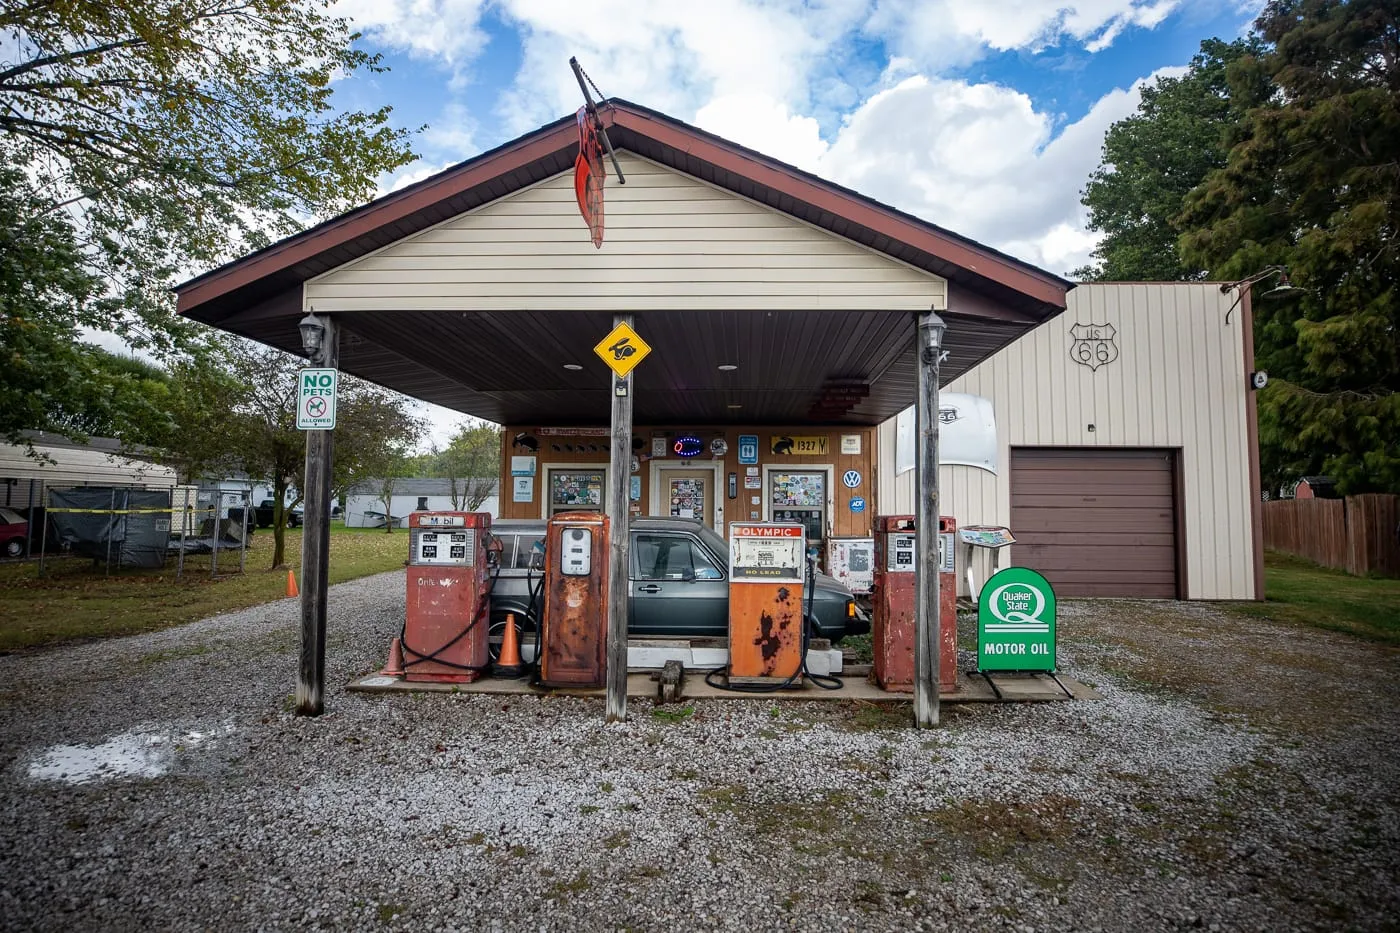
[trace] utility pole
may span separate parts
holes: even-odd
[[[942,624],[955,624],[955,620],[940,620],[940,563],[938,559],[939,521],[939,376],[945,323],[938,314],[930,311],[919,313],[917,329],[918,363],[916,410],[917,433],[915,522],[916,526],[918,563],[915,581],[915,648],[914,713],[917,728],[928,728],[939,724],[939,650]]]
[[[301,604],[301,624],[302,638],[295,710],[299,716],[316,716],[323,712],[324,670],[327,616],[328,560],[333,452],[333,430],[306,430],[305,512],[303,532]],[[338,368],[338,327],[330,316],[311,314],[302,320],[300,327],[311,367]]]

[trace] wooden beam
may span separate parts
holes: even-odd
[[[919,349],[916,402],[917,445],[915,516],[918,560],[915,582],[915,653],[914,710],[916,726],[924,729],[939,723],[939,649],[941,636],[940,601],[940,566],[938,558],[938,525],[940,514],[938,471],[939,419],[939,370],[944,322],[935,312],[921,312],[917,319],[917,345]]]
[[[605,718],[607,722],[625,721],[627,696],[628,558],[630,546],[630,482],[632,453],[631,442],[633,414],[633,381],[630,373],[624,378],[609,377],[613,390],[611,400],[611,440],[607,505],[611,537],[609,553],[607,681]],[[614,328],[623,324],[632,326],[631,315],[614,315]]]
[[[301,604],[302,637],[298,682],[296,692],[296,715],[314,716],[323,713],[324,670],[327,618],[328,560],[333,452],[333,430],[307,430],[306,438]],[[325,330],[321,348],[308,364],[316,367],[337,368],[339,356],[339,332],[333,317],[321,315]]]

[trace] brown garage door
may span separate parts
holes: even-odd
[[[1014,549],[1015,563],[1041,571],[1061,596],[1177,597],[1175,495],[1171,452],[1166,450],[1021,448],[1011,450],[1011,527],[1018,542]]]

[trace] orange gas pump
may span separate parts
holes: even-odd
[[[806,547],[804,526],[797,524],[753,523],[730,524],[729,649],[728,681],[730,685],[778,685],[799,683],[804,659],[804,578]]]
[[[540,683],[546,686],[602,686],[606,681],[609,519],[598,512],[563,512],[549,518],[546,542],[546,561],[541,632]]]
[[[488,648],[491,535],[489,513],[441,512],[415,512],[410,515],[410,558],[407,570],[407,603],[402,642],[404,679],[419,682],[470,682],[482,677],[489,664]]]
[[[914,516],[877,516],[876,523],[872,639],[874,651],[874,674],[881,687],[889,691],[908,692],[913,690],[914,666],[915,613],[914,608],[917,537]],[[939,690],[951,693],[956,687],[956,620],[955,519],[941,516],[939,523],[940,616]]]

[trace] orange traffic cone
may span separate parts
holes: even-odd
[[[507,616],[500,654],[494,666],[494,671],[499,677],[512,678],[520,677],[524,672],[524,665],[521,658],[513,612]]]
[[[288,572],[285,597],[295,597],[299,596],[299,589],[293,571],[289,569]]]
[[[381,675],[395,677],[404,677],[402,643],[399,637],[392,638],[387,665],[378,673]]]

